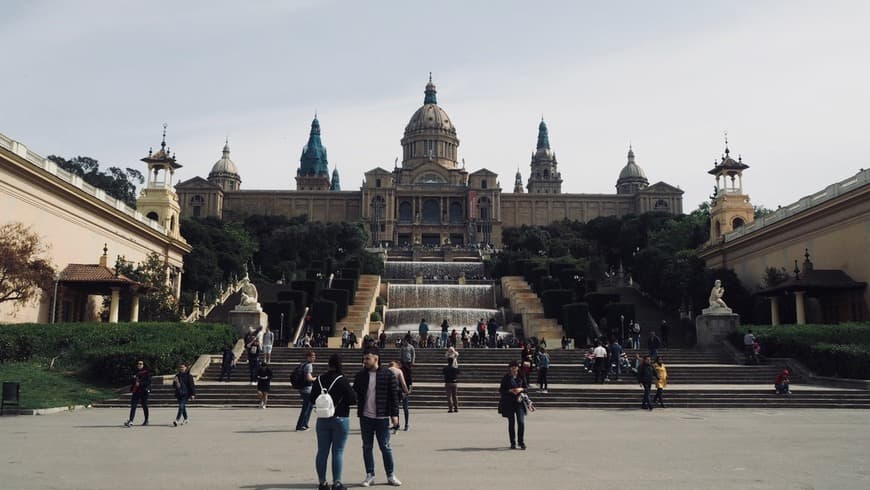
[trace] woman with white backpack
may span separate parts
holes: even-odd
[[[347,488],[341,483],[343,464],[343,453],[349,434],[349,407],[357,403],[356,395],[342,371],[342,357],[338,354],[333,354],[329,359],[327,372],[317,377],[312,387],[311,402],[315,408],[316,421],[317,452],[315,461],[320,490],[343,490]],[[328,485],[326,478],[326,465],[330,450],[332,454],[332,464],[333,486]]]

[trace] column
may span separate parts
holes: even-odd
[[[140,296],[138,293],[134,293],[132,297],[130,317],[130,323],[137,323],[139,318],[139,304]]]
[[[778,297],[770,297],[771,315],[771,325],[776,326],[780,324],[778,306]]]
[[[796,322],[798,325],[802,325],[806,323],[805,316],[805,304],[804,299],[805,291],[794,291],[795,298],[796,312]]]
[[[118,323],[119,296],[119,288],[111,288],[111,300],[109,318],[109,323]]]

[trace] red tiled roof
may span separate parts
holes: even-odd
[[[137,284],[136,282],[123,275],[116,276],[114,270],[107,267],[96,264],[70,264],[60,273],[60,282],[98,282],[122,284]]]

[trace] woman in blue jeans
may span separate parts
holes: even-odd
[[[526,415],[524,403],[519,398],[521,393],[525,392],[528,387],[526,380],[519,372],[519,363],[516,361],[511,361],[509,365],[509,371],[502,379],[499,390],[501,396],[498,409],[502,416],[508,418],[508,430],[511,449],[517,449],[517,442],[520,449],[525,450],[526,446],[524,442],[525,416]]]
[[[343,453],[349,434],[349,414],[350,406],[357,403],[356,395],[342,371],[342,360],[340,354],[334,354],[329,358],[328,371],[317,378],[312,387],[311,404],[315,406],[317,398],[327,393],[332,397],[335,408],[334,416],[330,417],[324,417],[317,413],[316,431],[317,439],[317,452],[315,461],[320,490],[343,490],[347,488],[341,483],[343,464]],[[332,466],[333,486],[328,485],[326,477],[326,464],[331,449],[332,455]]]

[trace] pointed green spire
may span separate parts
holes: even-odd
[[[548,129],[542,117],[539,127],[538,137],[537,144],[537,149],[550,149],[550,146],[548,136]]]
[[[429,77],[429,81],[426,86],[425,93],[424,104],[437,104],[436,94],[437,92],[435,86],[432,81],[432,75],[430,71]]]
[[[321,130],[319,121],[316,115],[311,124],[311,129],[309,138],[302,152],[298,174],[303,175],[329,175],[328,168],[327,152],[321,141]]]
[[[337,168],[333,170],[330,188],[331,191],[340,191],[340,185],[339,174]]]

